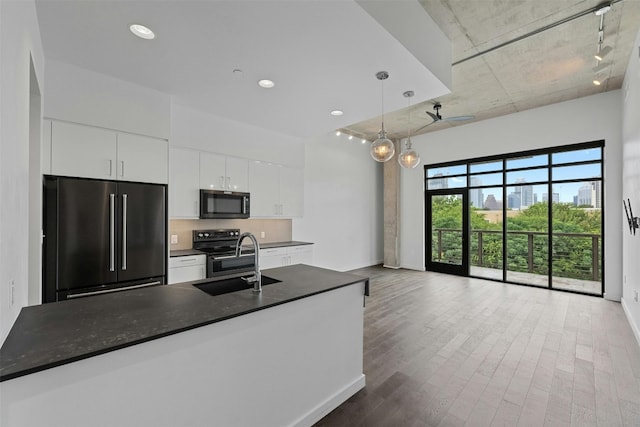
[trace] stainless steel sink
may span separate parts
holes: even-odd
[[[195,284],[193,286],[213,296],[239,291],[243,290],[252,289],[253,285],[238,277]],[[262,285],[264,286],[280,282],[281,281],[262,275]]]

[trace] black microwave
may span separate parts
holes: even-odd
[[[250,193],[215,190],[210,190],[200,189],[200,219],[219,219],[246,218],[250,218]]]

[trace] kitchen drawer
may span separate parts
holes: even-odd
[[[187,281],[200,280],[206,278],[206,255],[194,255],[188,256],[172,257],[169,259],[168,280],[168,284],[178,283]]]
[[[260,249],[260,267],[264,269],[290,265],[299,264],[312,264],[313,254],[313,250],[312,245],[301,245],[297,246],[289,246],[265,249]]]
[[[207,256],[203,254],[201,255],[195,255],[172,257],[169,260],[169,268],[182,267],[196,265],[205,265],[206,263],[205,256]]]

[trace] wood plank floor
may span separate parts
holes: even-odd
[[[364,325],[364,369],[367,386],[319,422],[320,426],[640,426],[640,350],[620,304],[600,298],[435,273],[372,267],[354,272],[371,277],[371,296],[367,298]]]

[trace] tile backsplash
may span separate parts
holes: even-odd
[[[174,219],[169,222],[170,235],[177,235],[178,239],[178,244],[170,244],[170,250],[189,249],[192,247],[192,230],[197,229],[220,229],[237,228],[244,232],[250,232],[254,234],[260,243],[267,243],[287,241],[292,241],[292,223],[291,219],[209,219],[205,220],[195,219]],[[261,232],[265,232],[265,238],[261,237]]]

